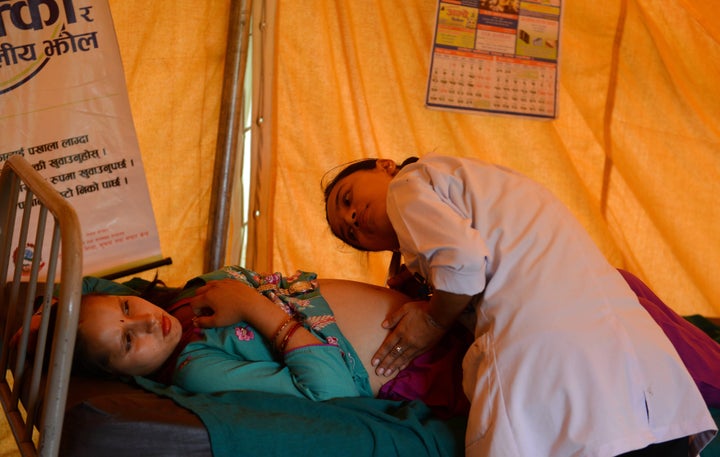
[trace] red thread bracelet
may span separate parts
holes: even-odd
[[[273,347],[273,348],[277,349],[276,341],[282,332],[294,319],[292,316],[289,316],[278,328],[271,338],[271,343]]]
[[[279,351],[280,355],[284,355],[287,345],[291,337],[295,332],[298,328],[302,327],[301,323],[296,321],[292,327],[288,330],[281,344]]]

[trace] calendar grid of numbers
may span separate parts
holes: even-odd
[[[552,119],[557,116],[558,58],[561,16],[561,0],[456,0],[440,0],[438,4],[436,26],[427,88],[426,105],[430,108],[527,116]]]

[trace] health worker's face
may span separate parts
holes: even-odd
[[[96,356],[100,359],[107,359],[107,368],[116,374],[145,376],[156,371],[171,354],[179,342],[182,334],[182,328],[179,320],[159,307],[141,298],[134,296],[95,295],[84,297],[80,315],[79,332],[88,344],[92,356]]]
[[[398,239],[387,215],[386,202],[389,183],[398,171],[394,161],[379,159],[376,169],[368,170],[361,170],[351,174],[340,180],[331,191],[328,197],[326,205],[328,222],[333,233],[339,238],[348,244],[362,250],[373,251],[394,250],[398,249]]]

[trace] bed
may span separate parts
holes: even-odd
[[[85,378],[70,373],[82,286],[82,244],[80,224],[72,205],[58,194],[21,156],[12,156],[4,163],[0,177],[0,327],[3,333],[0,369],[6,374],[0,382],[0,401],[22,456],[186,456],[259,455],[386,455],[439,456],[463,454],[464,420],[450,421],[436,419],[422,403],[356,398],[314,402],[297,398],[251,392],[231,392],[213,395],[188,395],[160,386],[140,387],[132,381]],[[49,308],[53,295],[58,298],[57,320],[53,323],[42,321],[35,343],[25,330],[36,310]],[[51,256],[45,260],[33,252],[41,252],[46,233],[52,233]],[[43,350],[50,325],[55,328],[51,349]]]

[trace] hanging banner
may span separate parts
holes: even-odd
[[[103,275],[157,261],[161,258],[159,240],[130,109],[119,49],[107,0],[0,0],[0,166],[12,155],[21,155],[77,209],[83,232],[84,254],[84,274]],[[15,255],[17,262],[34,257],[33,245],[29,244],[24,253]]]
[[[441,0],[438,5],[435,31],[426,97],[426,107],[443,109],[528,116],[540,118],[555,118],[557,114],[558,59],[561,17],[561,0]]]

